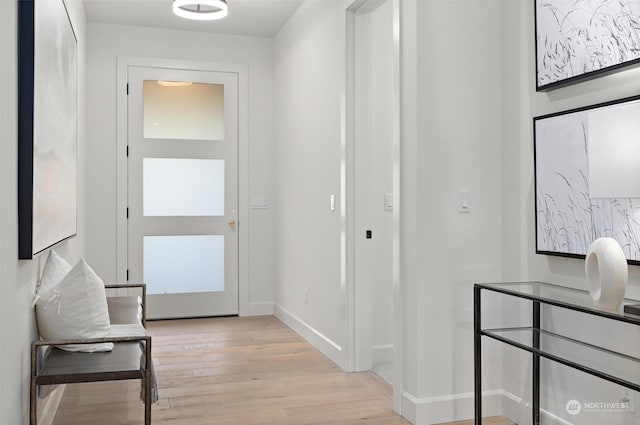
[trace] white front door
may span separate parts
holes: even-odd
[[[238,314],[238,80],[237,73],[181,70],[155,67],[131,67],[128,71],[128,276],[130,281],[144,281],[147,285],[147,317],[152,319],[228,315]]]

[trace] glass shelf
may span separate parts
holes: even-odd
[[[482,334],[505,343],[533,353],[612,382],[640,391],[640,359],[552,333],[547,331],[528,327],[526,328],[487,329],[481,331]],[[533,346],[536,338],[539,342],[538,347]]]
[[[488,290],[539,302],[599,316],[619,321],[640,325],[640,316],[629,314],[623,312],[624,305],[631,304],[640,304],[639,300],[624,299],[621,306],[616,310],[607,310],[594,306],[591,296],[587,291],[570,288],[539,282],[507,282],[505,283],[496,283],[476,284],[475,286]]]
[[[540,425],[540,358],[545,358],[600,378],[640,392],[640,359],[581,341],[540,329],[541,305],[548,305],[636,325],[640,325],[640,316],[624,313],[624,306],[630,304],[640,304],[637,300],[625,299],[620,307],[614,311],[595,307],[588,291],[574,289],[540,282],[481,283],[474,286],[474,393],[475,425],[482,425],[482,335],[532,353],[532,424]],[[481,329],[482,291],[485,290],[532,301],[532,327],[492,329]]]

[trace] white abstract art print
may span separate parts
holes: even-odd
[[[635,117],[640,115],[640,100],[636,97],[612,103],[602,104],[571,111],[534,118],[535,145],[536,253],[583,258],[592,242],[599,237],[612,237],[620,243],[628,260],[635,263],[640,261],[640,185],[634,177],[640,165],[640,132]],[[633,117],[633,121],[626,124],[607,119],[612,115],[619,117]],[[613,155],[598,154],[597,160],[590,154],[606,149]],[[603,170],[609,170],[608,175],[613,184],[603,180]],[[626,180],[630,184],[619,184],[619,179]],[[608,130],[601,128],[608,123],[612,128]],[[625,137],[620,137],[621,129],[626,132]],[[611,196],[607,196],[606,190],[611,190]]]
[[[78,79],[77,42],[64,2],[60,0],[27,0],[19,2],[20,48],[20,79],[19,83],[21,100],[19,123],[20,131],[19,162],[20,258],[29,258],[51,246],[76,234],[77,222],[77,83]]]
[[[538,90],[546,90],[574,82],[580,79],[594,77],[600,73],[609,72],[623,66],[640,62],[640,0],[536,0],[536,38],[537,86]]]

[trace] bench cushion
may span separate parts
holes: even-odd
[[[72,266],[60,256],[57,252],[52,249],[49,253],[42,274],[39,284],[38,291],[44,291],[49,290],[59,283],[71,270]]]
[[[138,296],[117,296],[115,297],[107,297],[107,303],[110,320],[112,325],[131,324],[142,324],[142,299]]]
[[[104,338],[111,336],[111,329],[104,285],[102,281],[88,265],[85,260],[80,260],[66,276],[59,283],[49,290],[40,291],[36,303],[37,322],[40,335],[43,339],[57,340],[62,339]],[[113,343],[103,343],[99,344],[81,344],[60,346],[60,348],[69,351],[83,351],[87,352],[106,351],[113,349]]]

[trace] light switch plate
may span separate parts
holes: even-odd
[[[384,202],[384,206],[385,210],[390,211],[394,210],[393,209],[393,193],[385,193]]]
[[[268,209],[269,207],[268,198],[266,197],[254,197],[253,200],[253,209]]]
[[[458,190],[458,213],[471,213],[471,190]]]

